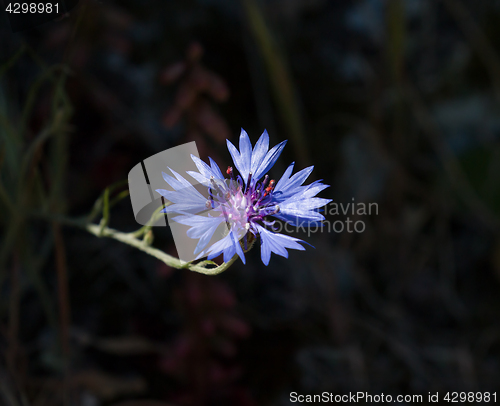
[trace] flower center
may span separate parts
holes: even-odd
[[[236,225],[239,227],[249,229],[252,223],[262,220],[266,216],[278,213],[280,208],[273,203],[272,195],[275,185],[275,181],[271,180],[267,183],[269,178],[267,174],[262,182],[252,183],[252,173],[249,174],[246,186],[244,186],[240,176],[238,180],[234,180],[233,168],[229,167],[226,172],[231,178],[217,183],[213,177],[211,180],[211,186],[209,189],[210,200],[207,201],[207,208],[211,207],[221,213],[231,225]]]

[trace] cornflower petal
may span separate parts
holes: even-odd
[[[255,145],[252,152],[251,165],[251,172],[256,173],[258,168],[261,164],[268,151],[269,147],[269,137],[266,129],[263,133]]]
[[[163,172],[162,173],[164,179],[175,191],[171,191],[163,189],[156,189],[157,194],[158,193],[174,204],[162,210],[164,213],[182,210],[193,211],[201,211],[205,209],[206,198],[193,187],[188,181],[171,169],[169,168],[176,178],[170,176]]]
[[[266,155],[257,169],[253,175],[253,179],[257,180],[259,179],[269,171],[281,154],[282,151],[287,142],[286,140],[285,140],[271,149]]]
[[[280,185],[281,179],[275,189],[275,193],[282,192],[276,195],[278,202],[284,201],[291,197],[298,195],[302,191],[305,189],[301,186],[313,170],[314,166],[311,166],[298,172],[291,177],[285,180],[282,176],[283,181]],[[278,190],[278,185],[280,186]]]
[[[251,166],[252,152],[252,145],[248,136],[245,130],[241,129],[240,137],[239,142],[240,151],[240,155],[243,159],[242,160],[243,167],[242,168],[244,175],[245,173],[244,179],[247,178],[250,171]]]
[[[267,230],[263,227],[257,224],[258,231],[261,238],[261,257],[264,264],[268,265],[270,260],[271,252],[275,253],[286,258],[288,257],[287,249],[306,250],[299,242],[305,242],[299,239],[282,234],[274,233]]]
[[[215,217],[195,215],[183,215],[174,217],[173,216],[172,220],[184,225],[192,227],[187,232],[188,237],[195,239],[199,239],[199,241],[194,252],[194,256],[198,254],[207,246],[216,230],[224,220],[222,217]]]
[[[208,259],[213,259],[223,253],[224,255],[224,262],[229,262],[236,252],[241,259],[243,263],[246,263],[244,254],[239,243],[236,239],[232,230],[227,236],[222,239],[211,246],[208,250]]]
[[[188,174],[201,184],[202,184],[207,187],[210,187],[211,181],[210,183],[210,179],[199,173],[194,171],[187,171],[187,175]]]
[[[221,180],[224,179],[224,176],[221,171],[219,167],[215,161],[210,157],[209,156],[209,160],[211,165],[212,172],[214,173],[214,177]]]
[[[277,184],[266,176],[263,181],[259,181],[272,167],[280,155],[287,141],[280,143],[269,150],[269,136],[265,130],[253,148],[247,133],[242,129],[239,139],[239,150],[227,139],[227,146],[239,175],[230,174],[230,180],[226,179],[215,161],[209,157],[209,165],[192,154],[192,158],[198,170],[186,172],[194,179],[208,188],[208,200],[185,179],[173,171],[174,177],[164,174],[164,179],[175,191],[160,189],[156,191],[174,203],[163,210],[168,213],[180,213],[172,219],[191,228],[187,232],[188,237],[199,240],[194,252],[197,259],[205,256],[212,259],[222,254],[226,263],[237,254],[245,264],[245,257],[242,247],[242,242],[248,232],[261,239],[261,259],[267,265],[273,252],[284,257],[288,257],[288,249],[304,250],[303,241],[296,238],[268,231],[264,226],[270,227],[274,224],[273,217],[298,226],[320,225],[324,218],[318,209],[332,200],[315,197],[318,193],[328,187],[319,181],[304,185],[314,167],[305,168],[292,175],[294,164],[289,165]],[[215,231],[225,222],[228,228],[228,234],[213,243]],[[208,209],[208,215],[195,216],[190,213],[205,213]]]
[[[191,157],[197,167],[199,171],[206,179],[210,180],[212,176],[216,178],[220,178],[219,173],[221,176],[219,168],[218,174],[217,171],[215,171],[208,165],[196,156],[195,155],[191,155]]]
[[[287,184],[290,178],[290,176],[293,170],[295,162],[292,162],[285,171],[284,173],[278,182],[274,190],[275,192],[283,190]]]
[[[248,177],[248,172],[244,172],[245,165],[245,161],[244,163],[245,158],[241,156],[236,147],[228,140],[227,141],[227,146],[231,156],[235,165],[235,166],[243,178],[245,182]]]

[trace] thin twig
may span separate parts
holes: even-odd
[[[20,295],[20,284],[19,275],[20,271],[19,256],[17,252],[15,252],[12,259],[11,291],[9,315],[9,349],[6,356],[9,369],[12,376],[16,378],[18,374],[18,370],[16,361],[18,354],[19,313]]]
[[[458,160],[449,147],[442,139],[440,130],[426,106],[419,93],[414,87],[407,83],[405,88],[407,99],[415,115],[416,121],[421,127],[435,151],[439,157],[444,170],[452,184],[460,194],[464,201],[478,218],[489,228],[497,232],[500,228],[500,221],[496,215],[490,210],[478,196],[468,180]]]
[[[53,222],[52,226],[53,228],[56,258],[56,268],[58,284],[58,298],[60,310],[60,336],[63,359],[63,368],[64,372],[63,391],[64,404],[69,405],[70,366],[69,325],[70,327],[70,309],[68,287],[68,282],[65,250],[59,223]]]
[[[98,237],[104,237],[111,238],[136,248],[158,259],[171,267],[178,269],[185,269],[207,275],[216,275],[221,273],[228,269],[237,259],[238,255],[233,256],[231,260],[213,268],[207,268],[206,265],[211,265],[215,263],[211,261],[203,261],[197,264],[182,261],[172,256],[167,254],[163,251],[153,247],[142,239],[136,238],[136,233],[126,233],[107,227],[101,227],[101,225],[88,223],[83,220],[72,219],[61,216],[53,216],[49,219],[64,225],[81,228]],[[35,217],[41,217],[47,219],[47,217],[34,214]]]
[[[478,55],[488,72],[492,81],[498,97],[500,97],[500,57],[489,39],[476,21],[471,16],[470,12],[460,0],[443,0],[443,2],[450,13],[454,18],[466,37],[472,49],[476,50]]]
[[[280,49],[266,22],[263,14],[256,2],[253,0],[242,0],[243,5],[248,21],[250,29],[256,41],[267,69],[277,106],[282,117],[284,125],[290,135],[299,165],[305,167],[310,161],[302,118],[295,88],[293,84],[292,76]]]

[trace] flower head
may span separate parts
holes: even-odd
[[[269,150],[269,137],[265,130],[253,148],[247,133],[243,129],[240,135],[239,150],[228,140],[227,145],[238,173],[232,167],[228,167],[224,175],[217,164],[209,157],[210,166],[192,154],[191,156],[199,172],[189,171],[189,175],[206,188],[206,193],[202,194],[186,179],[171,169],[173,177],[163,173],[164,180],[175,190],[171,191],[160,189],[155,190],[172,203],[162,211],[176,215],[172,220],[190,227],[187,233],[188,237],[199,240],[194,253],[199,258],[207,256],[209,260],[223,254],[224,262],[228,262],[236,253],[245,264],[244,252],[248,251],[259,236],[260,237],[261,259],[267,266],[272,252],[287,258],[287,249],[303,250],[302,240],[269,230],[265,226],[272,227],[276,221],[268,221],[276,218],[296,226],[309,226],[321,222],[325,217],[316,210],[332,200],[315,197],[318,193],[328,187],[319,180],[308,185],[303,184],[312,171],[313,166],[304,169],[292,175],[294,163],[289,166],[278,182],[270,178],[267,174],[281,154],[286,142],[282,142]]]

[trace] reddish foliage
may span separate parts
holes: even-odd
[[[229,96],[229,90],[223,79],[202,65],[200,61],[203,54],[203,49],[199,43],[194,42],[189,47],[186,53],[186,60],[175,62],[164,69],[160,76],[160,83],[167,85],[177,84],[177,88],[173,106],[164,114],[163,123],[167,128],[172,128],[184,119],[186,126],[186,139],[195,141],[203,146],[205,133],[218,143],[223,143],[225,139],[230,138],[230,131],[225,119],[213,108],[213,102],[225,102]]]
[[[177,308],[183,319],[183,328],[172,344],[170,353],[160,359],[160,368],[177,382],[177,392],[171,400],[181,405],[193,405],[210,404],[214,402],[242,400],[237,404],[253,405],[254,403],[246,390],[241,388],[237,381],[243,371],[237,361],[238,341],[249,336],[251,327],[235,312],[236,299],[230,287],[219,279],[210,279],[204,276],[192,273],[187,275],[182,286],[175,293]]]

